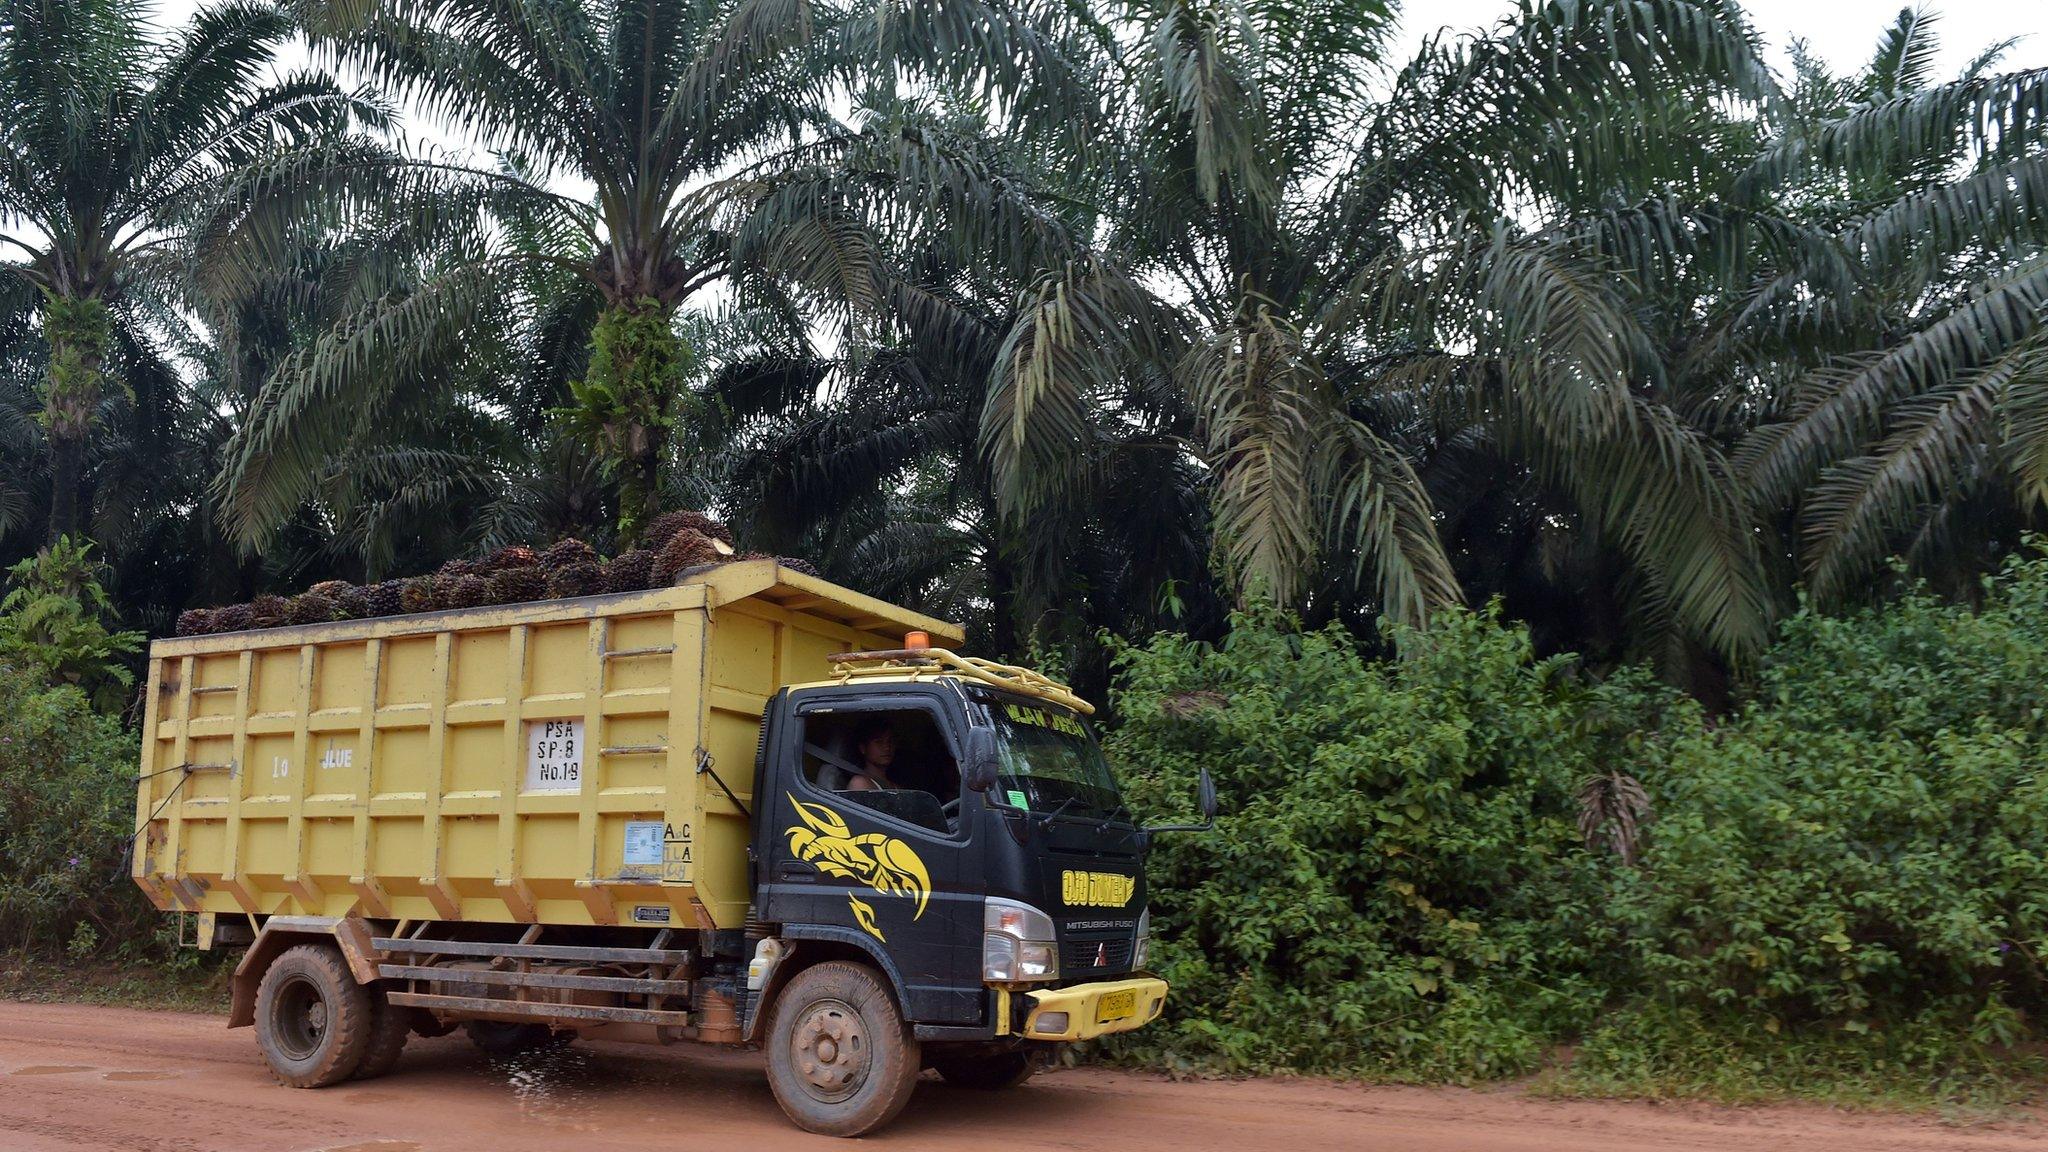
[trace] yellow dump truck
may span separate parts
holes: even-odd
[[[955,655],[960,629],[761,559],[719,564],[652,591],[155,641],[150,649],[133,878],[160,908],[190,915],[201,947],[247,946],[234,976],[231,1027],[250,1026],[279,1081],[310,1088],[390,1071],[409,1035],[465,1029],[487,1052],[510,1054],[582,1037],[760,1045],[777,1100],[796,1124],[819,1133],[858,1136],[897,1114],[924,1066],[955,1083],[993,1089],[1022,1083],[1051,1045],[1141,1027],[1160,1013],[1168,987],[1145,973],[1148,938],[1143,856],[1151,834],[1126,809],[1087,723],[1092,709],[1064,686],[1028,670]]]

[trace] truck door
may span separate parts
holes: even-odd
[[[955,701],[923,687],[912,689],[817,689],[792,692],[764,766],[760,837],[762,918],[774,924],[810,928],[884,952],[897,968],[911,1019],[933,1023],[978,1023],[984,1001],[980,978],[982,904],[985,893],[970,809],[978,813],[981,797],[962,790],[959,768],[965,724]]]

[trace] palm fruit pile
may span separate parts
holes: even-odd
[[[360,586],[341,580],[322,581],[296,596],[263,595],[246,604],[186,610],[177,618],[176,635],[187,636],[589,596],[666,587],[693,570],[734,560],[766,558],[758,553],[737,554],[734,534],[727,524],[699,511],[671,511],[651,519],[636,546],[607,559],[583,539],[565,538],[540,549],[517,545],[499,549],[484,559],[452,559],[431,573]],[[788,569],[816,576],[817,568],[802,559],[783,557],[778,562]]]

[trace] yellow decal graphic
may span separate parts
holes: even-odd
[[[1070,906],[1121,907],[1127,905],[1135,893],[1136,881],[1134,877],[1117,874],[1070,870],[1062,872],[1062,895],[1064,903]]]
[[[877,925],[874,918],[874,911],[871,905],[855,896],[849,895],[848,902],[859,926],[881,941],[886,942],[886,938]]]
[[[914,920],[921,917],[931,893],[931,882],[925,864],[907,844],[881,833],[853,834],[842,815],[825,806],[802,801],[789,796],[801,824],[786,829],[790,851],[797,859],[810,863],[825,875],[857,880],[880,895],[907,895],[915,898]],[[849,893],[848,900],[858,925],[881,940],[872,905]]]
[[[1004,714],[1013,722],[1046,728],[1077,737],[1085,737],[1087,731],[1075,716],[1042,708],[1007,703]]]

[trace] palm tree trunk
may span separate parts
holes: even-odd
[[[94,297],[74,298],[51,296],[46,300],[44,326],[50,349],[42,418],[49,444],[52,493],[48,540],[79,534],[84,526],[84,510],[89,502],[84,494],[86,450],[106,383],[104,365],[112,337],[111,315],[104,302]]]
[[[660,508],[662,471],[676,422],[676,407],[685,390],[688,351],[672,329],[670,309],[647,297],[610,303],[593,330],[591,363],[586,381],[575,389],[579,405],[578,428],[594,435],[595,448],[618,485],[618,533],[623,544],[635,541]]]
[[[51,544],[64,537],[78,535],[80,530],[80,490],[85,442],[75,435],[53,435],[49,437],[51,500],[47,539]]]

